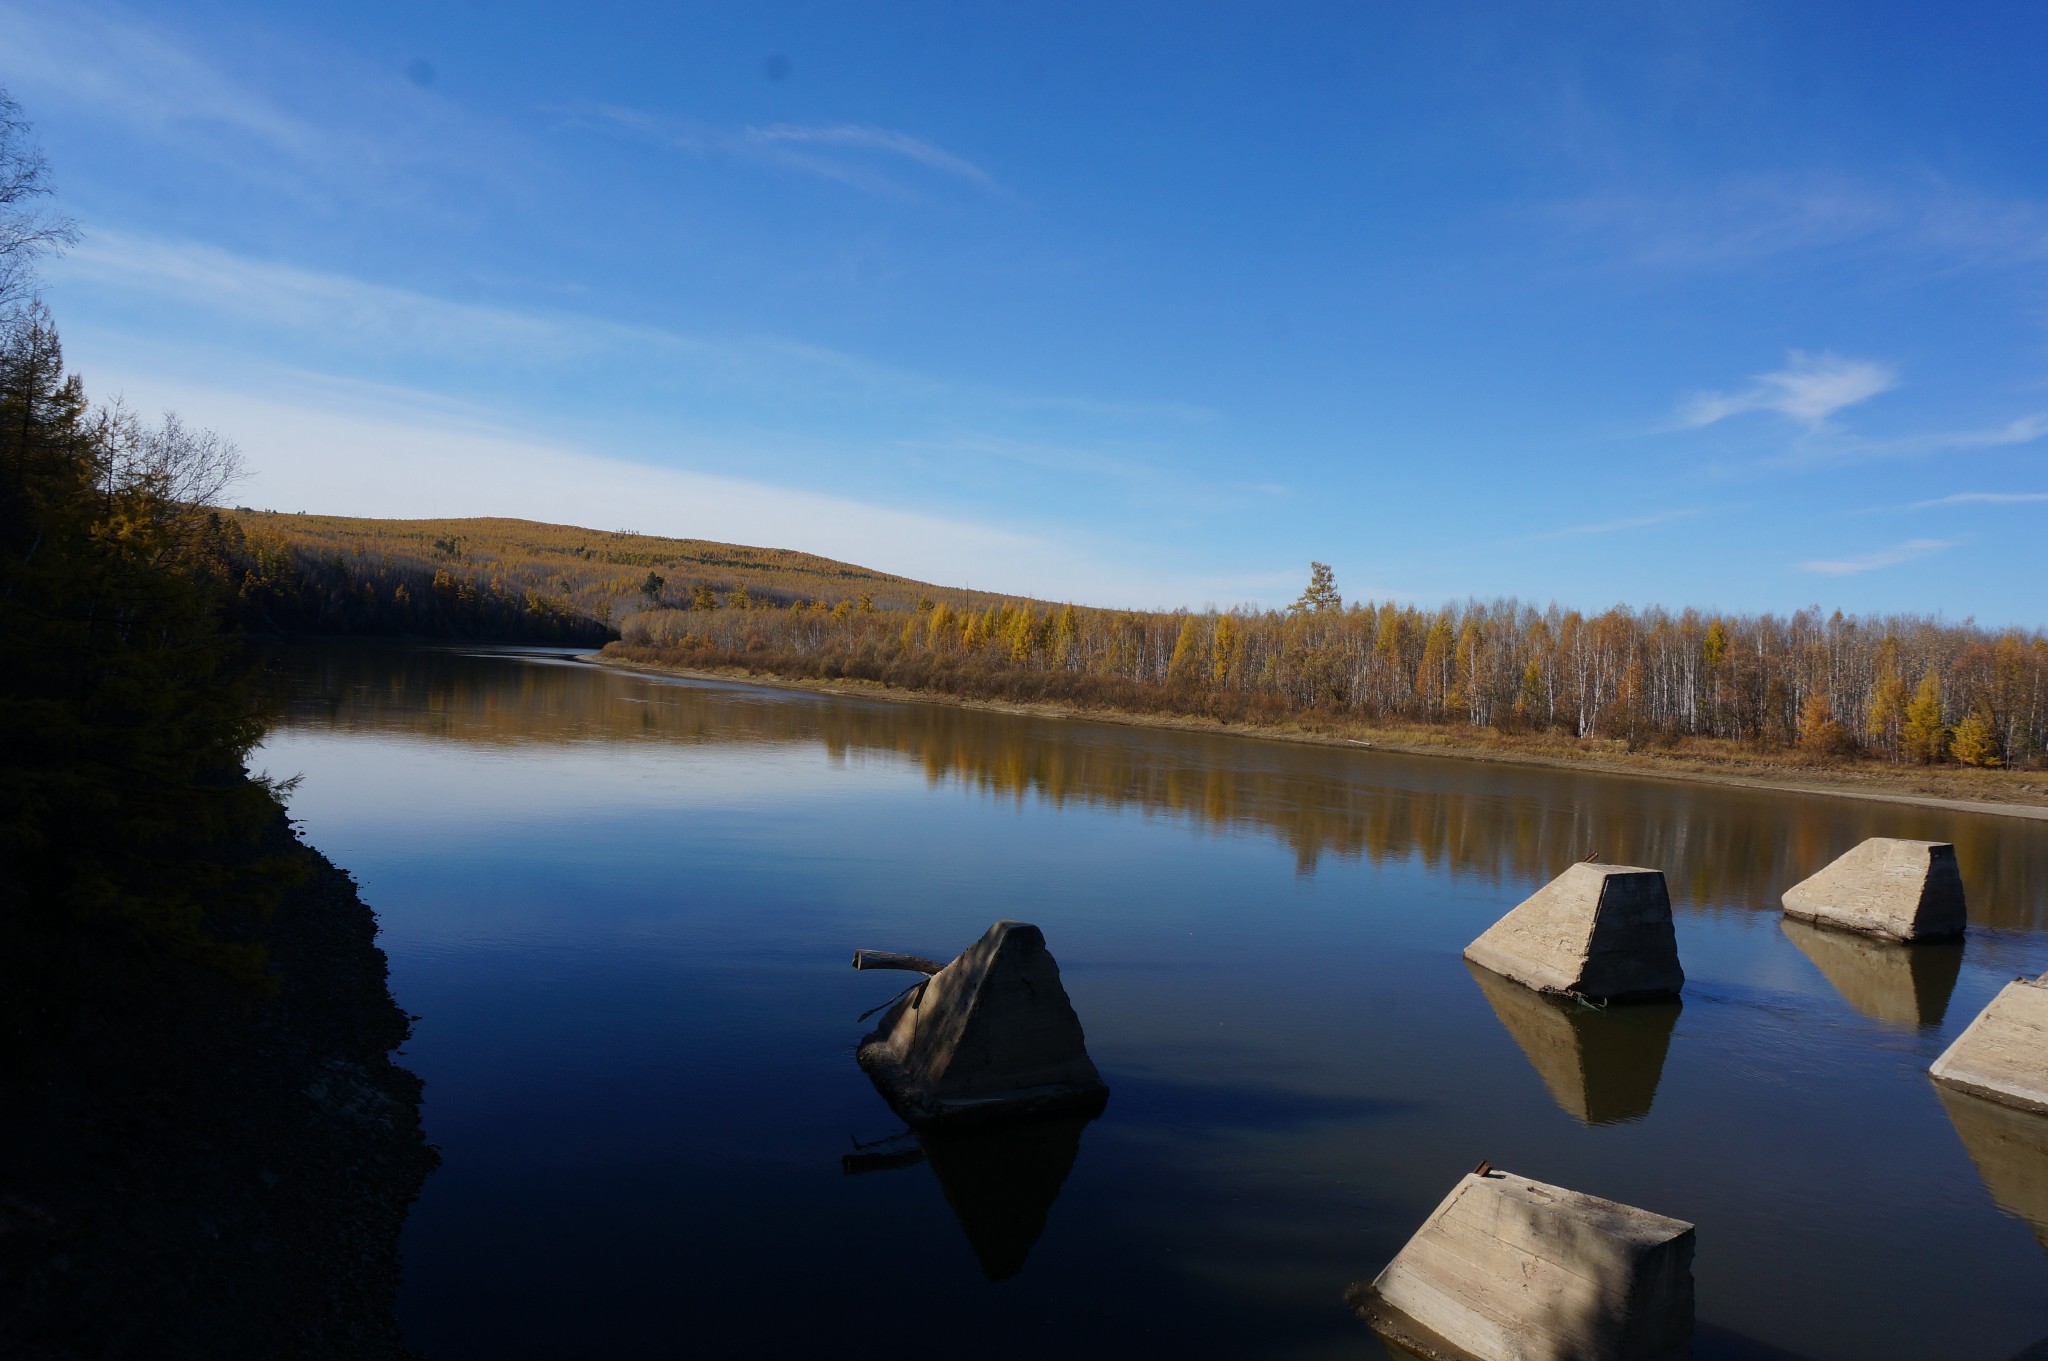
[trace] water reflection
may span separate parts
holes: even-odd
[[[1783,932],[1857,1011],[1875,1021],[1906,1027],[1941,1025],[1961,970],[1964,946],[1961,940],[1912,944],[1893,942],[1786,918],[1782,923]]]
[[[2026,1221],[2043,1247],[2048,1250],[2048,1115],[2018,1110],[1936,1083],[1936,1089],[1950,1119],[1992,1197],[2000,1208]]]
[[[1001,1281],[1018,1275],[1043,1232],[1049,1212],[1076,1160],[1083,1130],[1094,1116],[1056,1116],[1016,1121],[968,1131],[905,1133],[841,1158],[842,1173],[852,1175],[894,1170],[924,1162],[929,1166],[988,1280]]]
[[[1678,1002],[1653,1002],[1596,1009],[1571,999],[1548,996],[1467,962],[1467,966],[1501,1023],[1518,1044],[1560,1108],[1583,1124],[1598,1125],[1633,1121],[1649,1114],[1662,1073],[1673,1030],[1682,1007]]]
[[[608,670],[596,684],[590,668],[562,656],[555,665],[437,648],[328,647],[292,655],[285,725],[308,729],[407,731],[455,742],[498,746],[593,742],[818,744],[834,758],[881,753],[916,762],[932,783],[953,781],[991,794],[1140,811],[1190,819],[1218,830],[1250,830],[1282,840],[1306,874],[1326,855],[1383,862],[1408,860],[1497,883],[1534,884],[1583,855],[1664,869],[1675,906],[1780,911],[1780,893],[1871,835],[1937,838],[1956,843],[1975,925],[2020,929],[2048,927],[2048,872],[2033,853],[2039,830],[2030,823],[1885,804],[1298,744],[848,697],[791,695],[736,685],[681,683]]]

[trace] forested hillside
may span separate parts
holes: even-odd
[[[241,623],[251,631],[287,635],[406,635],[555,643],[597,642],[616,636],[616,623],[631,614],[666,607],[778,607],[814,600],[868,599],[876,608],[912,609],[920,600],[981,608],[998,601],[998,596],[940,587],[801,552],[497,518],[393,520],[242,510],[224,512],[235,546]]]
[[[1327,568],[1317,564],[1308,590],[1288,610],[1146,613],[1013,602],[963,609],[947,606],[864,609],[854,600],[777,610],[653,609],[626,618],[615,655],[676,665],[733,666],[800,677],[852,677],[975,697],[1052,701],[1243,722],[1340,721],[1558,734],[1573,740],[1616,740],[1632,748],[1716,740],[1755,750],[1796,750],[1817,761],[1862,757],[1905,763],[2040,767],[2048,750],[2048,637],[2038,630],[1993,630],[1913,616],[1855,618],[1806,610],[1784,617],[1616,607],[1595,615],[1504,600],[1442,606],[1343,601]]]

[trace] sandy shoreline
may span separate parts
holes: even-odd
[[[1861,781],[1877,784],[1889,778],[1862,768],[1843,768],[1843,778],[1818,777],[1811,771],[1763,769],[1741,773],[1680,765],[1677,759],[1644,754],[1567,756],[1475,746],[1450,737],[1424,742],[1377,736],[1369,740],[1334,734],[1263,726],[1231,725],[1210,720],[969,698],[854,680],[813,680],[739,671],[678,667],[618,660],[587,652],[578,661],[630,672],[841,696],[938,705],[1052,719],[1068,719],[1325,746],[1609,774],[1701,784],[1839,797],[2048,822],[2048,794],[2034,796],[2036,803],[1965,799],[1918,790],[1862,786]]]

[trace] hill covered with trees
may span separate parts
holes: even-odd
[[[802,552],[498,518],[404,520],[279,513],[240,508],[221,513],[236,577],[238,621],[251,631],[279,635],[426,636],[572,644],[615,638],[620,620],[659,608],[774,608],[815,600],[865,600],[878,609],[910,609],[923,602],[982,608],[1001,600],[994,595],[933,585]]]

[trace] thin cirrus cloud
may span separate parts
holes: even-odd
[[[1999,493],[1989,492],[1965,492],[1914,503],[1907,508],[1915,510],[1966,505],[2006,505],[2048,502],[2048,492]]]
[[[1785,368],[1755,376],[1748,387],[1732,392],[1697,393],[1681,405],[1678,418],[1682,427],[1696,430],[1732,417],[1755,412],[1772,412],[1813,429],[1821,428],[1834,413],[1865,401],[1897,386],[1897,372],[1892,366],[1874,361],[1849,359],[1824,352],[1815,356],[1797,350],[1790,352]]]
[[[951,178],[991,194],[1006,196],[1008,191],[984,168],[923,138],[897,130],[856,123],[807,125],[782,122],[733,130],[713,128],[612,105],[598,105],[575,115],[576,122],[635,135],[675,149],[705,156],[727,155],[792,169],[872,193],[901,196],[911,191],[878,166],[913,167]]]
[[[1697,516],[1716,508],[1707,506],[1699,506],[1567,527],[1526,536],[1522,541],[1531,542],[1573,537],[1601,535],[1654,526]]]
[[[0,28],[5,30],[16,86],[66,95],[118,120],[161,130],[196,124],[228,128],[297,157],[314,157],[331,148],[331,137],[227,77],[161,32],[88,5],[0,4]]]
[[[1940,554],[1956,546],[1960,540],[1913,539],[1862,556],[1844,559],[1811,561],[1800,564],[1800,570],[1829,576],[1849,576],[1890,567]]]
[[[1971,193],[1935,177],[1890,182],[1823,175],[1743,177],[1669,192],[1599,192],[1546,205],[1538,213],[1564,240],[1592,247],[1609,261],[1639,268],[1686,271],[1729,271],[1750,268],[1775,259],[1822,251],[1856,251],[1893,260],[1906,269],[2033,266],[2048,258],[2048,203]]]

